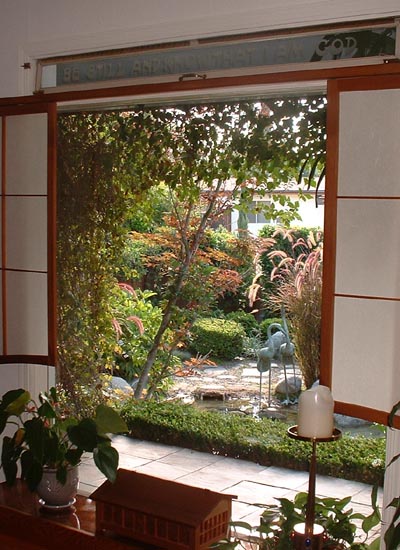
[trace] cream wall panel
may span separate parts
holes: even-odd
[[[47,355],[48,349],[47,333],[48,329],[47,316],[47,274],[15,272],[7,272],[7,289],[8,293],[7,300],[8,340],[8,354]]]
[[[400,222],[400,200],[351,200],[343,199],[338,201],[336,275],[336,293],[374,296],[394,298],[400,297],[400,255],[395,252],[399,250]]]
[[[47,199],[44,197],[7,197],[6,202],[6,236],[7,258],[7,268],[12,269],[19,269],[37,271],[47,271]]]
[[[347,91],[340,93],[339,146],[337,225],[335,276],[335,295],[332,377],[332,386],[336,401],[382,411],[390,411],[394,403],[399,400],[400,372],[398,365],[400,354],[400,179],[400,157],[399,153],[400,135],[400,90]],[[337,294],[361,296],[356,298]]]
[[[55,376],[55,367],[45,365],[26,364],[22,365],[18,365],[19,369],[19,380],[20,386],[29,390],[32,396],[36,397],[41,391],[46,391],[56,383]]]
[[[345,92],[340,95],[339,148],[339,161],[338,196],[393,196],[400,197],[400,156],[399,152],[400,132],[400,90],[373,90],[375,91]],[[359,130],[361,122],[363,131]]]
[[[365,300],[337,297],[335,303],[333,370],[334,374],[332,388],[333,396],[335,400],[381,410],[390,410],[398,398],[398,389],[400,385],[400,371],[398,367],[400,355],[400,302],[395,302],[383,300]]]
[[[252,30],[273,29],[369,18],[400,14],[400,9],[397,0],[338,0],[334,3],[330,0],[249,0],[245,3],[241,0],[201,0],[167,0],[153,0],[149,2],[145,0],[115,0],[111,3],[107,0],[87,0],[83,3],[78,0],[71,0],[67,3],[55,3],[50,0],[21,0],[15,9],[9,8],[13,15],[27,20],[30,41],[42,42],[53,40],[56,47],[72,36],[76,39],[68,44],[68,49],[89,48],[98,49],[102,46],[121,45],[188,38],[196,38],[224,33],[232,33]],[[20,21],[16,21],[17,28],[21,28]]]
[[[38,194],[43,195],[47,193],[47,156],[42,153],[47,150],[47,114],[31,114],[33,115],[13,116],[7,118],[7,183],[6,194]]]

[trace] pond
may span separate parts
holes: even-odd
[[[169,398],[189,403],[200,409],[224,413],[274,418],[291,426],[297,424],[297,399],[293,398],[293,403],[288,405],[278,397],[273,391],[278,383],[282,380],[284,372],[282,368],[273,367],[272,372],[271,389],[272,387],[270,406],[268,406],[269,397],[268,378],[264,377],[263,384],[260,389],[260,374],[256,367],[256,361],[247,359],[242,359],[219,365],[204,367],[185,376],[176,376],[170,391]],[[358,419],[335,414],[335,424],[343,432],[353,436],[362,435],[366,437],[385,438],[385,431],[381,426]],[[300,376],[300,370],[296,367],[295,375]],[[260,409],[260,391],[261,393],[261,412]]]
[[[225,399],[208,397],[194,400],[192,405],[202,410],[213,411],[228,414],[233,414],[248,415],[261,418],[263,417],[272,418],[284,422],[289,426],[295,425],[297,421],[297,403],[290,405],[285,405],[275,401],[269,408],[266,404],[262,404],[261,412],[259,399],[239,398],[229,398]],[[361,436],[373,438],[385,438],[385,430],[383,426],[360,419],[335,414],[335,424],[342,432],[351,436]]]

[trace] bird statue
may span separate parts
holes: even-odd
[[[268,406],[270,406],[271,400],[271,372],[272,362],[275,362],[283,366],[286,386],[286,403],[289,403],[287,376],[286,365],[292,365],[294,370],[294,353],[295,349],[294,345],[290,340],[284,309],[283,307],[281,311],[282,320],[282,324],[278,323],[272,323],[268,326],[267,333],[268,337],[264,347],[261,347],[257,352],[257,368],[260,374],[260,407],[261,409],[262,389],[262,374],[269,371],[269,381]]]

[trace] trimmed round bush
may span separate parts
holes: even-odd
[[[192,335],[191,346],[194,352],[204,355],[209,354],[214,357],[224,359],[233,359],[242,353],[245,334],[243,327],[238,323],[232,320],[209,318],[203,318],[196,321],[193,326],[191,331]]]

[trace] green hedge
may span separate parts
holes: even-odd
[[[268,338],[268,329],[270,325],[275,323],[283,325],[282,324],[282,319],[279,317],[273,317],[271,318],[267,318],[263,320],[260,324],[260,332],[262,339],[266,342]]]
[[[235,321],[240,324],[243,328],[247,336],[253,336],[258,329],[259,325],[253,314],[246,312],[243,310],[238,310],[229,313],[226,315],[226,319]]]
[[[209,354],[213,357],[224,359],[233,359],[242,353],[245,334],[243,327],[238,323],[232,320],[219,319],[215,318],[203,318],[196,321],[193,325],[191,332],[192,337],[190,347],[197,353],[204,355]]]
[[[169,402],[137,401],[131,400],[122,406],[121,412],[129,427],[131,435],[135,438],[149,440],[252,461],[267,466],[273,465],[298,470],[308,470],[311,447],[309,443],[296,441],[288,437],[286,425],[280,421],[268,419],[259,420],[252,417],[201,411],[189,405]],[[341,439],[332,443],[325,443],[318,446],[318,459],[317,470],[320,474],[372,484],[383,483],[385,448],[385,440],[343,435]]]

